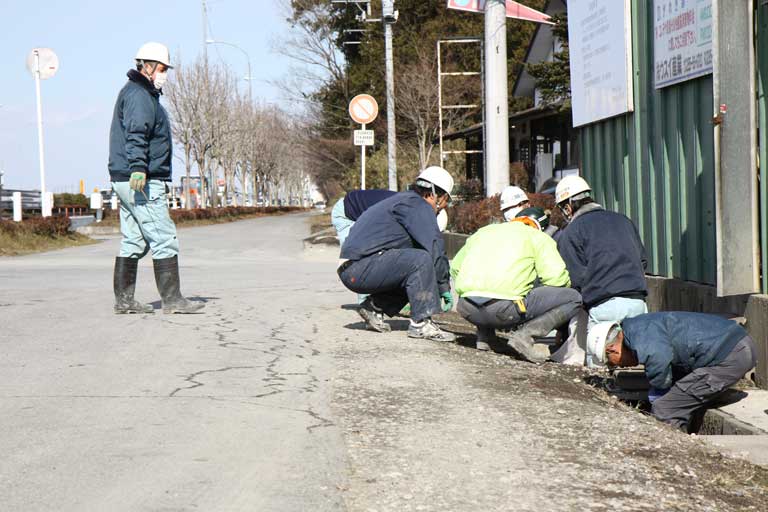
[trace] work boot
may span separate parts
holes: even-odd
[[[181,295],[180,288],[180,284],[178,264],[178,255],[170,258],[158,259],[153,259],[154,267],[155,279],[162,301],[163,312],[167,314],[179,313],[180,314],[187,314],[197,312],[204,307],[204,304],[190,301]]]
[[[115,299],[114,312],[117,314],[126,314],[153,313],[154,309],[151,305],[140,303],[134,300],[135,285],[136,283],[138,259],[123,257],[116,257],[115,262],[113,280],[113,284]]]
[[[511,353],[505,341],[499,339],[494,328],[484,327],[478,327],[477,328],[476,349],[482,351],[492,351],[496,353],[507,354]]]
[[[455,341],[456,337],[454,334],[441,330],[431,319],[426,319],[419,323],[411,322],[408,331],[408,337],[413,338],[429,339],[429,340],[445,342],[451,342]]]
[[[568,317],[567,313],[571,306],[559,306],[523,324],[515,331],[508,333],[507,345],[519,359],[534,363],[539,363],[543,362],[548,358],[537,352],[534,347],[534,338],[545,336],[553,329],[568,321]]]
[[[391,326],[384,321],[384,315],[382,311],[375,307],[372,299],[369,295],[360,305],[357,311],[366,324],[366,327],[370,330],[382,333],[389,332],[391,331]]]

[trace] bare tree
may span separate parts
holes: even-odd
[[[425,52],[418,51],[416,60],[400,72],[397,83],[396,104],[398,113],[405,122],[398,126],[406,135],[415,140],[421,169],[426,168],[429,164],[440,127],[436,59]],[[477,112],[469,109],[452,109],[444,111],[443,122],[443,131],[450,131],[472,117]],[[455,104],[464,101],[464,94],[445,90],[444,99],[449,104]]]

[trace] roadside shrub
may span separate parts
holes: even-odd
[[[54,207],[73,206],[80,206],[88,208],[90,205],[89,198],[82,194],[77,194],[64,193],[60,194],[54,194]]]
[[[449,208],[448,211],[449,223],[448,227],[450,231],[466,234],[472,234],[480,228],[493,223],[503,222],[504,218],[500,210],[500,196],[496,195],[489,198],[463,202]],[[561,213],[555,207],[553,196],[545,194],[528,193],[532,206],[540,207],[550,211],[550,222],[559,227],[563,227],[565,223]]]
[[[69,219],[65,217],[49,217],[45,218],[39,217],[26,219],[21,222],[16,222],[8,220],[0,220],[0,231],[11,236],[20,236],[30,234],[49,237],[53,238],[67,235],[70,223]]]

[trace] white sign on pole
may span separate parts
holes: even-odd
[[[51,48],[35,48],[28,54],[26,61],[26,66],[28,70],[34,77],[37,71],[37,67],[36,58],[39,59],[39,68],[40,74],[39,78],[43,80],[53,77],[56,73],[59,67],[59,61],[57,56]]]
[[[22,197],[21,192],[12,192],[13,216],[13,220],[16,222],[20,222],[22,219]]]
[[[356,122],[360,124],[369,124],[377,118],[378,112],[378,104],[374,98],[367,94],[361,94],[356,96],[350,101],[349,108],[350,117]]]
[[[661,88],[712,73],[713,67],[712,45],[713,33],[712,0],[691,0],[672,3],[667,0],[654,0],[653,7],[654,31],[654,64],[655,88]]]
[[[354,130],[354,145],[359,146],[374,146],[374,130]]]
[[[633,110],[630,0],[572,0],[567,3],[569,37],[573,126],[580,126],[628,112]]]

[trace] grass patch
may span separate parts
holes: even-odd
[[[311,216],[309,219],[310,225],[310,233],[313,234],[328,228],[332,227],[331,218],[331,213],[326,213],[324,214]]]
[[[14,256],[54,250],[70,247],[94,244],[96,241],[86,236],[76,233],[69,233],[65,235],[51,237],[51,236],[37,234],[29,232],[11,233],[6,231],[0,230],[0,256]]]

